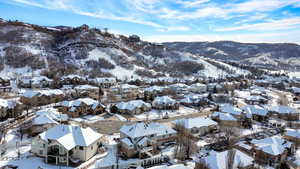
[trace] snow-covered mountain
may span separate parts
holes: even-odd
[[[216,77],[221,75],[234,74],[247,74],[249,72],[233,66],[193,54],[175,49],[167,48],[162,44],[151,43],[143,41],[137,36],[126,37],[122,35],[115,35],[99,29],[89,28],[86,24],[76,28],[63,26],[51,27],[46,27],[24,23],[17,21],[8,21],[0,20],[0,76],[11,76],[17,74],[45,74],[50,77],[74,73],[92,76],[117,76],[118,78],[143,77],[176,76],[205,76]],[[221,55],[223,51],[218,51]]]
[[[246,64],[258,67],[274,69],[275,68],[276,70],[281,69],[291,70],[300,69],[300,45],[287,43],[278,43],[274,44],[264,43],[241,43],[229,41],[219,41],[215,42],[177,42],[165,43],[163,44],[169,48],[167,49],[176,49],[182,52],[188,52],[192,53],[196,55],[207,57],[215,59],[222,61],[230,62],[237,62],[241,64]]]

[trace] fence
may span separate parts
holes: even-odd
[[[99,169],[124,169],[135,168],[139,166],[141,166],[145,168],[147,168],[158,165],[162,165],[161,164],[169,161],[169,157],[167,156],[158,156],[160,157],[155,157],[139,160],[134,162],[122,163],[118,165],[117,164],[109,166],[101,167],[96,168]]]

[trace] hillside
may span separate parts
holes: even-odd
[[[133,77],[149,77],[172,76],[180,77],[185,76],[201,76],[216,77],[237,72],[236,74],[244,74],[248,72],[232,66],[228,65],[222,67],[211,64],[204,58],[186,52],[168,48],[161,44],[152,43],[143,41],[137,36],[126,37],[121,35],[115,35],[99,29],[89,28],[86,24],[76,28],[63,26],[51,27],[46,27],[24,23],[17,21],[8,21],[0,20],[0,71],[2,76],[12,76],[16,74],[45,74],[50,77],[74,73],[92,76],[115,76],[123,79]]]
[[[169,49],[174,49],[178,50],[182,52],[189,52],[193,54],[223,61],[230,62],[236,62],[253,66],[271,69],[282,69],[291,70],[300,69],[300,46],[296,44],[282,43],[273,44],[263,43],[241,43],[229,41],[219,41],[215,42],[181,42],[163,43]]]

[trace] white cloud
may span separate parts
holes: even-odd
[[[209,0],[199,0],[189,1],[181,0],[177,0],[176,2],[182,5],[183,5],[184,8],[192,8],[199,7],[199,5],[201,5],[205,3],[211,1]]]
[[[300,26],[300,17],[294,17],[296,18],[283,19],[279,20],[275,20],[267,22],[261,23],[252,24],[248,24],[232,27],[223,28],[215,29],[215,31],[236,31],[241,30],[254,31],[258,31],[275,30],[279,30],[295,28]]]
[[[191,29],[189,27],[185,26],[170,26],[160,29],[158,29],[158,31],[163,32],[178,31],[188,31]]]
[[[31,6],[42,7],[44,6],[40,4],[30,0],[11,0],[14,2],[27,5]]]
[[[252,33],[246,34],[224,35],[165,35],[151,36],[147,36],[141,37],[145,40],[152,42],[189,42],[210,41],[208,42],[226,40],[248,43],[296,43],[300,44],[300,31],[296,30],[296,31],[289,32],[273,33]]]

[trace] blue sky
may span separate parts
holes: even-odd
[[[93,27],[103,28],[107,27],[111,32],[128,35],[132,34],[136,34],[140,36],[145,40],[158,42],[173,41],[202,41],[233,40],[243,42],[287,42],[300,43],[300,0],[2,0],[0,3],[0,17],[5,19],[18,20],[48,26],[61,25],[76,26],[87,24]]]

